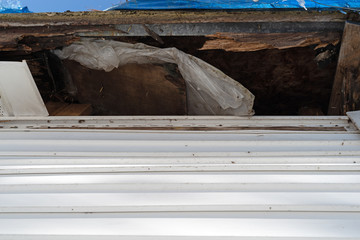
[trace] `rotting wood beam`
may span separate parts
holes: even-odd
[[[317,45],[317,48],[324,47],[330,44],[334,45],[338,44],[341,38],[341,33],[337,32],[321,33],[323,32],[311,32],[307,33],[259,33],[220,33],[206,36],[212,39],[206,41],[204,45],[200,50],[207,50],[222,49],[226,51],[241,52],[256,51],[266,49],[286,49],[296,47],[304,47],[313,45]]]
[[[68,25],[63,25],[52,26],[48,25],[40,26],[25,25],[21,26],[5,27],[0,27],[0,51],[13,51],[17,50],[30,51],[37,51],[41,50],[52,49],[66,45],[67,45],[80,38],[75,34],[82,32],[94,31],[105,30],[110,30],[114,31],[114,27],[110,25],[100,26],[102,25],[88,25],[84,26],[80,25]],[[37,39],[33,41],[30,39],[36,39]]]
[[[328,115],[345,115],[346,112],[360,110],[360,24],[358,23],[346,22],[339,57],[337,69],[334,82],[328,111]]]
[[[114,37],[123,36],[128,37],[145,36],[152,35],[148,32],[154,33],[157,36],[205,36],[209,38],[201,50],[218,49],[223,49],[229,51],[253,51],[272,48],[283,49],[294,47],[302,47],[312,45],[316,45],[325,46],[329,44],[335,44],[340,41],[343,23],[332,23],[319,25],[316,23],[284,23],[277,26],[265,23],[197,23],[191,24],[185,23],[183,24],[161,24],[149,25],[144,29],[144,24],[127,25],[85,26],[74,26],[26,27],[22,28],[18,27],[1,31],[4,32],[0,36],[0,51],[7,51],[16,50],[33,51],[31,52],[65,46],[79,39],[79,37]]]
[[[81,12],[47,13],[7,14],[0,15],[0,51],[22,51],[33,52],[41,49],[51,49],[66,45],[80,37],[146,36],[148,35],[143,26],[145,24],[152,31],[160,36],[204,36],[225,31],[231,33],[261,33],[296,32],[331,32],[342,31],[344,22],[348,16],[334,12],[277,11],[110,11],[108,12]],[[32,44],[22,40],[37,38],[44,40],[37,44]]]
[[[183,23],[171,23],[149,24],[120,24],[114,25],[114,31],[104,31],[80,32],[78,35],[82,37],[95,37],[132,36],[144,36],[149,35],[149,30],[160,36],[203,36],[212,35],[220,33],[245,33],[250,34],[289,33],[306,33],[317,32],[321,33],[336,32],[342,32],[344,27],[344,22],[285,22],[255,22],[240,22],[234,23],[234,22],[190,23],[185,22]]]

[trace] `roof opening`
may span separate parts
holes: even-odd
[[[42,97],[51,115],[154,115],[193,115],[189,106],[188,86],[184,75],[174,63],[150,63],[128,64],[107,72],[100,69],[91,69],[73,60],[64,60],[55,55],[53,50],[59,50],[83,39],[97,39],[97,41],[114,41],[134,44],[140,43],[161,49],[176,48],[213,66],[249,90],[255,97],[253,108],[256,115],[262,116],[267,115],[343,115],[348,110],[345,105],[351,105],[357,111],[357,103],[341,104],[338,113],[329,112],[337,70],[337,66],[341,56],[340,50],[344,42],[344,21],[332,13],[314,13],[284,12],[268,13],[244,12],[161,12],[148,24],[141,23],[145,15],[153,16],[154,12],[140,12],[134,16],[135,20],[131,20],[132,12],[85,13],[92,16],[124,14],[128,16],[127,23],[109,25],[106,21],[98,22],[89,17],[91,24],[81,25],[85,16],[65,12],[64,16],[70,14],[72,24],[64,26],[60,24],[51,26],[36,24],[32,27],[19,25],[15,27],[21,37],[14,38],[15,43],[0,44],[0,61],[17,61],[26,60]],[[174,16],[182,13],[189,22]],[[9,39],[17,32],[7,32]],[[211,22],[212,16],[216,16],[218,20]],[[269,17],[274,22],[265,22]],[[355,85],[349,87],[356,89]]]

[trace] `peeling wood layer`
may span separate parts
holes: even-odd
[[[34,52],[36,51],[52,49],[70,44],[74,41],[78,40],[80,38],[75,34],[81,32],[104,30],[113,30],[113,27],[109,26],[91,25],[84,26],[74,25],[58,25],[54,26],[44,26],[22,27],[18,26],[14,27],[4,27],[0,28],[0,51],[30,51]]]
[[[338,44],[341,38],[341,34],[337,32],[324,33],[316,32],[312,32],[308,33],[272,33],[266,34],[232,33],[220,33],[207,36],[213,39],[207,41],[201,49],[202,50],[222,49],[226,51],[240,52],[255,51],[266,49],[284,49],[298,47],[304,47],[313,45],[317,45],[317,48],[325,47],[330,44],[334,45]]]

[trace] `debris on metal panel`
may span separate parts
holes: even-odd
[[[277,116],[273,117],[259,116],[246,117],[224,116],[174,116],[170,117],[162,116],[83,116],[80,117],[64,117],[60,118],[54,117],[25,119],[19,118],[3,118],[4,122],[0,122],[0,127],[4,129],[9,129],[13,128],[26,130],[43,129],[73,129],[96,130],[167,130],[186,131],[190,130],[199,131],[218,131],[222,130],[227,131],[242,131],[251,132],[264,131],[276,133],[287,133],[293,131],[298,132],[302,134],[318,132],[334,133],[349,132],[359,132],[346,115],[333,117],[323,116],[303,116],[283,117]]]

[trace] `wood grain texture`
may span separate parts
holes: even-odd
[[[331,44],[335,45],[341,40],[341,34],[337,32],[320,33],[318,32],[311,32],[307,33],[263,33],[259,34],[253,33],[220,33],[207,36],[213,39],[206,41],[204,45],[201,49],[202,50],[222,49],[226,51],[240,52],[255,51],[266,49],[285,49],[297,47],[304,47],[313,45],[317,45],[319,47],[323,47]]]
[[[87,116],[91,115],[92,111],[92,106],[89,104],[71,104],[59,102],[47,102],[46,105],[48,111],[50,116]]]
[[[360,110],[360,24],[347,22],[345,26],[342,43],[340,51],[337,69],[333,86],[333,89],[330,101],[328,112],[329,115],[345,115],[349,111],[353,111]]]
[[[78,99],[80,103],[91,104],[96,115],[187,115],[186,90],[185,81],[179,73],[176,64],[128,64],[115,69],[110,72],[101,71],[89,69],[82,66],[78,62],[66,60],[64,63],[71,73],[73,81],[78,90]]]

